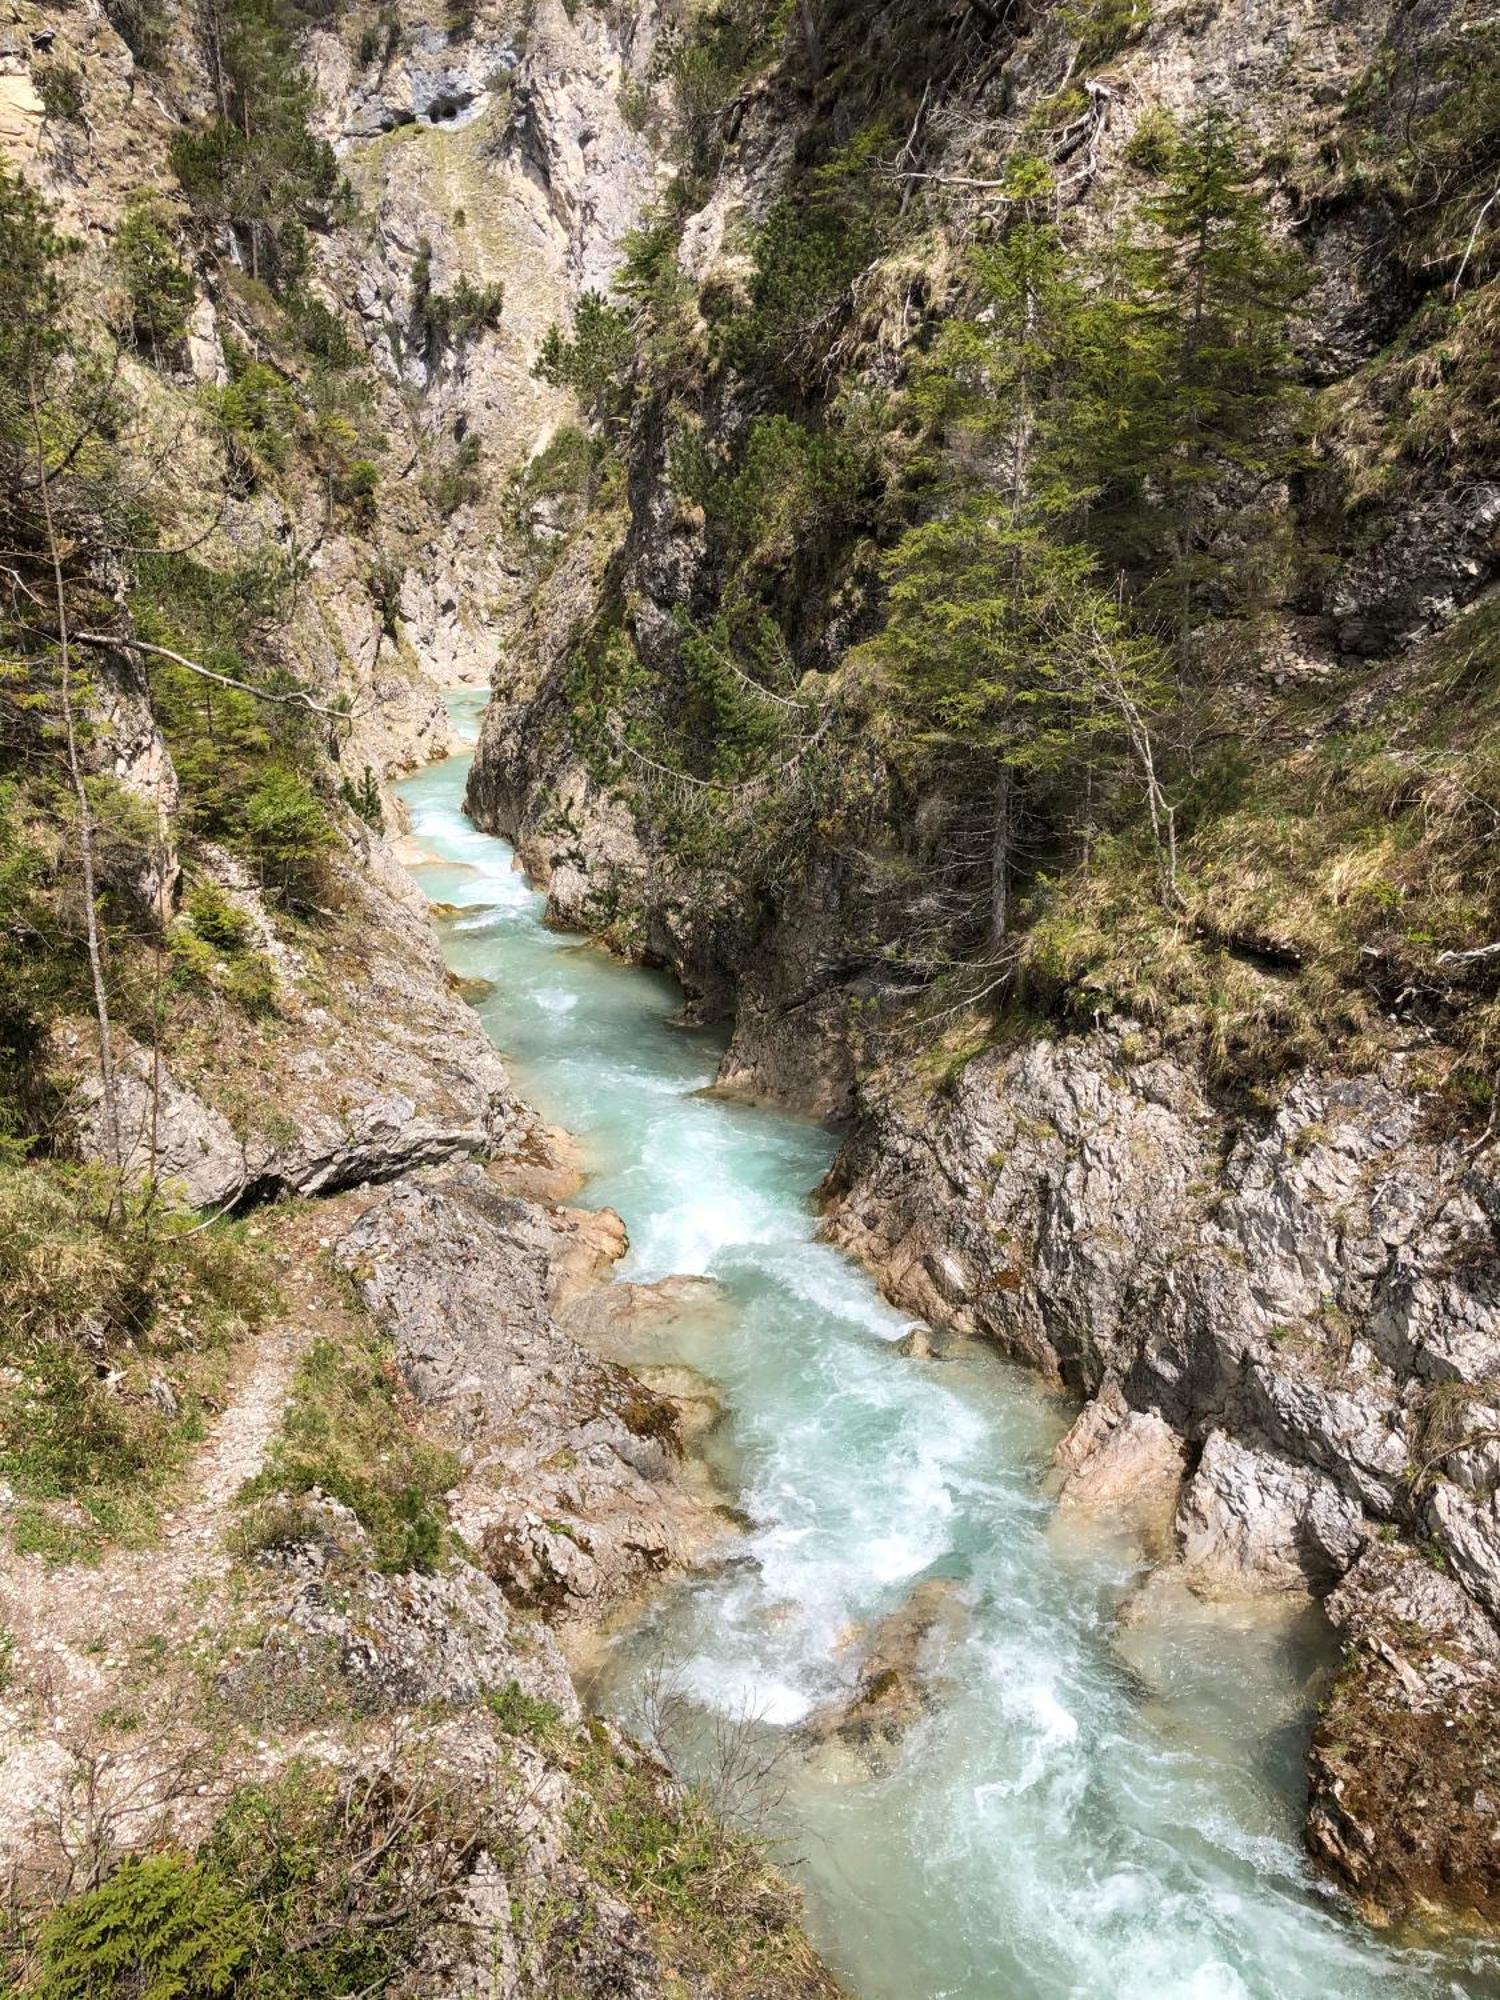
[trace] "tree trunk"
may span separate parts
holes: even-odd
[[[69,776],[79,815],[79,839],[87,954],[98,1029],[101,1084],[101,1113],[106,1155],[118,1170],[124,1166],[113,1055],[112,1030],[97,910],[97,880],[94,819],[79,755],[72,693],[70,635],[61,555],[53,512],[45,446],[35,380],[28,385],[36,446],[39,484],[56,598],[60,657],[60,689]]]
[[[998,951],[1006,938],[1008,926],[1009,874],[1011,845],[1012,793],[1011,774],[1007,766],[1002,766],[996,783],[990,859],[990,912],[988,941],[991,951]]]
[[[815,77],[822,71],[822,49],[814,9],[814,0],[798,0],[797,13],[809,72]]]

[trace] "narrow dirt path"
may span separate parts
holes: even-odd
[[[162,1539],[149,1549],[109,1549],[98,1562],[50,1566],[41,1558],[7,1555],[0,1564],[0,1630],[9,1636],[0,1683],[0,1868],[38,1820],[57,1813],[71,1771],[92,1757],[128,1762],[131,1742],[150,1735],[159,1762],[161,1737],[189,1707],[195,1652],[224,1635],[234,1617],[228,1537],[242,1486],[260,1470],[285,1413],[298,1363],[317,1339],[349,1333],[351,1310],[321,1253],[363,1204],[355,1195],[271,1218],[265,1233],[280,1266],[283,1309],[278,1319],[245,1342],[232,1370],[226,1404],[163,1518]]]

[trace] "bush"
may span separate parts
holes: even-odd
[[[128,337],[139,350],[158,356],[177,348],[184,339],[195,295],[194,275],[180,257],[166,206],[152,195],[132,199],[116,240],[115,255],[128,300]]]
[[[195,884],[186,897],[185,912],[196,934],[208,944],[227,955],[243,950],[254,936],[254,928],[248,916],[235,905],[215,883],[205,879]]]
[[[507,1733],[543,1739],[557,1729],[561,1721],[561,1712],[554,1702],[528,1694],[514,1679],[500,1688],[491,1690],[484,1696],[485,1705]]]
[[[231,379],[227,385],[203,390],[204,404],[216,420],[233,469],[249,483],[286,466],[299,430],[299,408],[290,386],[274,368],[250,357],[232,341],[226,341],[225,348]]]
[[[321,300],[299,292],[286,301],[286,323],[300,346],[309,354],[336,372],[356,367],[366,359],[365,351],[336,313]]]
[[[40,1938],[40,1973],[29,1989],[39,2000],[177,2000],[212,2000],[231,1991],[249,1956],[255,1930],[254,1911],[217,1874],[181,1852],[126,1859],[102,1885],[61,1905],[43,1926]]]
[[[38,65],[34,73],[34,81],[47,118],[74,123],[80,119],[84,103],[83,81],[79,72],[70,65],[60,61],[51,61]]]
[[[450,293],[437,291],[432,284],[432,251],[430,241],[422,239],[412,268],[410,329],[411,340],[429,366],[436,364],[445,346],[459,345],[482,331],[498,327],[503,309],[504,287],[499,281],[480,286],[461,274]]]
[[[31,1545],[64,1557],[89,1553],[101,1538],[144,1533],[151,1526],[153,1493],[179,1468],[202,1428],[206,1397],[216,1384],[221,1347],[263,1317],[272,1295],[263,1273],[232,1224],[195,1230],[192,1218],[137,1190],[122,1190],[109,1172],[41,1164],[0,1168],[0,1294],[5,1300],[0,1356],[6,1371],[0,1391],[0,1472],[33,1507],[24,1528]],[[170,1378],[176,1406],[151,1391],[157,1377]],[[58,1503],[69,1503],[66,1518],[49,1512]]]
[[[456,442],[452,452],[425,476],[423,484],[429,503],[446,519],[463,506],[473,504],[482,497],[486,487],[480,471],[481,455],[479,441],[473,434],[467,434]]]
[[[372,767],[366,763],[361,778],[357,783],[345,777],[340,788],[340,796],[361,819],[378,831],[383,830],[384,818],[379,789]]]
[[[585,291],[575,307],[571,336],[554,322],[544,338],[533,372],[551,385],[572,389],[589,419],[597,424],[622,418],[630,404],[630,374],[635,355],[635,337],[628,314],[595,291]]]
[[[289,901],[310,901],[325,892],[323,858],[337,840],[324,808],[304,780],[292,770],[272,767],[250,793],[246,803],[246,824],[252,848],[260,863],[264,880]]]

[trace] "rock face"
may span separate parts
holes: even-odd
[[[979,1056],[941,1099],[911,1101],[892,1085],[877,1086],[826,1187],[829,1236],[868,1262],[893,1300],[941,1324],[991,1339],[1091,1401],[1058,1454],[1063,1505],[1091,1507],[1143,1530],[1201,1592],[1333,1592],[1329,1609],[1352,1643],[1321,1734],[1311,1843],[1372,1905],[1388,1912],[1420,1900],[1488,1899],[1492,1876],[1471,1884],[1463,1860],[1491,1850],[1500,1796],[1473,1762],[1483,1727],[1490,1727],[1500,1568],[1494,1526],[1496,1383],[1500,1381],[1500,1191],[1486,1150],[1429,1140],[1397,1066],[1378,1079],[1299,1079],[1272,1115],[1230,1121],[1180,1065],[1149,1053],[1140,1031],[1123,1022],[1088,1035]],[[1406,1850],[1402,1814],[1381,1815],[1402,1788],[1377,1748],[1407,1710],[1444,1743],[1421,1792],[1447,1843]],[[1450,1732],[1439,1717],[1447,1658],[1470,1721]],[[1419,1634],[1393,1666],[1389,1633]]]
[[[1347,1881],[1366,1910],[1377,1922],[1427,1909],[1453,1910],[1492,1924],[1500,1915],[1500,1865],[1493,1824],[1500,1807],[1500,1646],[1494,1628],[1453,1580],[1408,1551],[1381,1546],[1371,1549],[1328,1600],[1328,1610],[1348,1644],[1345,1665],[1324,1707],[1313,1741],[1307,1834],[1312,1851]]]
[[[478,447],[483,472],[455,508],[431,522],[419,522],[420,500],[397,498],[418,541],[400,583],[403,636],[436,682],[484,681],[531,578],[528,537],[516,535],[509,478],[573,415],[570,400],[531,372],[548,327],[566,318],[582,288],[605,289],[656,185],[652,145],[620,108],[631,91],[648,104],[658,15],[652,6],[633,9],[628,18],[548,0],[524,11],[485,0],[464,35],[451,34],[444,14],[408,0],[387,12],[374,45],[337,20],[312,33],[308,60],[320,93],[322,130],[336,149],[370,220],[359,241],[336,236],[326,248],[327,284],[353,310],[396,412],[407,397],[421,408],[415,455],[432,469],[462,440]],[[431,291],[446,294],[460,280],[504,289],[497,323],[455,341],[432,342],[415,325],[416,266],[424,256]]]
[[[680,1428],[673,1406],[616,1365],[593,1358],[559,1328],[550,1311],[551,1266],[568,1228],[544,1208],[499,1193],[481,1167],[471,1164],[400,1185],[374,1204],[344,1238],[337,1254],[371,1312],[394,1341],[399,1365],[413,1392],[462,1451],[468,1469],[453,1515],[511,1601],[568,1615],[597,1612],[703,1544],[712,1527],[708,1511],[677,1484]]]
[[[116,1051],[121,1129],[129,1167],[176,1184],[195,1207],[220,1207],[284,1193],[319,1194],[464,1155],[491,1154],[547,1164],[552,1150],[544,1129],[516,1097],[503,1065],[470,1008],[449,989],[423,899],[377,839],[350,850],[341,868],[347,905],[335,931],[321,938],[316,977],[291,947],[279,946],[243,873],[220,856],[221,882],[273,955],[278,979],[274,1014],[253,1028],[237,1019],[233,1032],[184,1038],[182,1054],[155,1068],[147,1052],[122,1036]],[[104,1144],[93,1033],[71,1030],[63,1053],[79,1078],[76,1110],[83,1147],[99,1156]]]
[[[432,1703],[466,1706],[512,1683],[534,1700],[546,1702],[571,1722],[581,1714],[561,1653],[545,1626],[518,1623],[498,1586],[480,1570],[459,1563],[434,1576],[412,1571],[389,1575],[377,1568],[370,1542],[349,1508],[323,1497],[303,1506],[303,1520],[311,1532],[276,1560],[278,1577],[261,1644],[223,1674],[225,1692],[232,1700],[254,1703],[286,1676],[333,1670],[361,1714],[376,1715]]]

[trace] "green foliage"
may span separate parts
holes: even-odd
[[[0,1394],[0,1472],[29,1505],[18,1521],[18,1540],[68,1559],[95,1552],[101,1539],[149,1533],[154,1493],[177,1472],[202,1428],[205,1395],[216,1385],[218,1351],[262,1317],[270,1295],[264,1275],[236,1229],[223,1223],[205,1230],[143,1189],[126,1193],[106,1171],[37,1163],[0,1168],[0,1289],[7,1303],[0,1352],[7,1376]],[[151,1393],[151,1380],[160,1376],[175,1382],[176,1407]]]
[[[348,1995],[378,1995],[405,1978],[425,1947],[447,1936],[468,1941],[455,1911],[488,1804],[441,1785],[418,1768],[343,1773],[313,1760],[299,1758],[263,1784],[243,1785],[231,1795],[196,1857],[172,1850],[124,1860],[100,1887],[67,1898],[39,1927],[35,1971],[23,1991],[39,2000],[251,2000],[348,2000]]]
[[[249,844],[261,866],[262,880],[290,903],[309,903],[328,893],[324,859],[337,838],[323,806],[300,775],[284,767],[270,767],[247,796],[245,812]]]
[[[411,284],[410,334],[414,346],[429,367],[435,367],[445,349],[461,346],[481,332],[499,327],[503,307],[505,286],[498,282],[478,286],[463,272],[448,293],[438,291],[432,284],[432,251],[430,242],[424,237],[413,265]]]
[[[555,1732],[561,1722],[561,1712],[554,1702],[527,1693],[514,1679],[502,1687],[490,1690],[484,1697],[485,1705],[507,1733],[544,1740]]]
[[[404,568],[393,560],[381,559],[372,568],[367,581],[371,597],[380,615],[382,636],[394,641],[398,636],[401,592],[405,574]]]
[[[73,66],[62,61],[53,60],[38,64],[33,73],[33,79],[47,118],[67,122],[80,121],[85,100],[82,75]]]
[[[1182,133],[1156,188],[1141,206],[1142,234],[1125,246],[1121,258],[1132,314],[1145,333],[1143,353],[1152,359],[1133,394],[1138,418],[1133,463],[1117,464],[1128,491],[1138,498],[1148,480],[1159,481],[1163,502],[1155,512],[1171,553],[1151,591],[1155,604],[1175,611],[1185,631],[1203,604],[1221,599],[1231,560],[1212,545],[1226,539],[1224,495],[1217,493],[1213,522],[1204,520],[1203,495],[1230,474],[1251,474],[1262,481],[1292,471],[1300,457],[1293,426],[1302,398],[1288,328],[1311,279],[1303,259],[1271,241],[1239,134],[1222,113],[1208,111]],[[1247,511],[1238,524],[1242,533],[1250,525]]]
[[[1110,60],[1143,32],[1150,19],[1150,0],[1070,0],[1060,11],[1065,30],[1078,39],[1078,64],[1087,70]]]
[[[217,1875],[186,1855],[171,1851],[126,1860],[97,1888],[66,1901],[47,1921],[40,1935],[40,1972],[27,1989],[39,2000],[114,2000],[126,1992],[140,2000],[215,2000],[230,1993],[251,1952],[254,1929],[252,1910]]]
[[[420,1793],[394,1772],[344,1776],[311,1760],[297,1760],[267,1784],[242,1787],[229,1801],[205,1847],[202,1862],[256,1918],[256,1946],[236,1988],[250,2000],[344,2000],[344,1996],[381,1993],[408,1973],[425,1939],[443,1931],[470,1852],[475,1807],[428,1781]]]
[[[1345,179],[1357,187],[1372,184],[1398,214],[1400,226],[1393,248],[1415,283],[1425,290],[1438,279],[1477,285],[1496,275],[1500,244],[1500,205],[1490,200],[1500,167],[1500,23],[1479,0],[1461,0],[1440,23],[1420,23],[1395,16],[1389,38],[1350,95],[1349,114],[1339,135]]]
[[[147,71],[159,67],[167,45],[169,21],[160,0],[106,0],[105,15],[130,50],[137,63]]]
[[[545,335],[533,373],[553,386],[571,388],[591,423],[603,424],[621,421],[630,406],[630,372],[636,347],[629,315],[594,291],[585,291],[575,307],[571,336],[555,322]]]
[[[545,447],[512,477],[514,508],[519,524],[529,529],[532,510],[540,503],[561,499],[583,499],[593,494],[599,465],[599,449],[581,428],[565,424],[555,431]]]
[[[243,1492],[247,1505],[320,1490],[351,1508],[373,1541],[377,1562],[386,1570],[433,1569],[442,1561],[446,1547],[444,1494],[458,1481],[462,1467],[454,1454],[422,1438],[386,1344],[373,1339],[361,1346],[341,1346],[321,1339],[300,1365],[281,1433],[271,1448],[265,1467]],[[254,1542],[254,1515],[246,1532]]]
[[[0,165],[0,381],[4,386],[0,414],[9,453],[29,442],[22,428],[25,415],[24,391],[29,381],[40,378],[69,342],[63,319],[64,295],[63,261],[75,246],[55,231],[44,204],[23,178]],[[18,476],[7,465],[4,492],[14,492]]]
[[[235,238],[251,276],[283,294],[296,286],[308,267],[307,230],[324,228],[347,209],[351,200],[331,148],[308,129],[313,96],[297,60],[297,36],[307,19],[291,0],[218,0],[202,16],[202,28],[217,100],[210,122],[178,133],[172,144],[172,163],[190,203],[210,229],[228,229]]]
[[[220,952],[233,953],[244,949],[253,938],[253,928],[248,918],[217,885],[203,878],[189,890],[185,902],[185,913],[197,935]]]
[[[1163,172],[1170,163],[1178,141],[1177,123],[1163,105],[1153,104],[1146,108],[1136,122],[1124,149],[1126,161],[1141,172],[1153,175]]]
[[[300,291],[291,294],[284,303],[287,326],[304,351],[335,372],[356,368],[367,359],[363,346],[348,331],[343,320],[322,300]]]
[[[481,467],[481,449],[478,437],[473,432],[467,432],[452,443],[423,475],[423,487],[431,506],[446,519],[461,507],[474,504],[482,498],[486,489]]]
[[[232,340],[224,343],[230,378],[225,386],[207,388],[202,392],[204,403],[218,425],[233,471],[249,486],[287,465],[300,428],[300,413],[296,396],[287,381],[272,365],[251,357]]]
[[[184,339],[195,295],[194,276],[181,257],[171,224],[170,212],[159,198],[147,195],[132,199],[116,239],[115,256],[128,301],[127,335],[138,349],[157,358],[172,358]]]
[[[358,782],[345,777],[340,788],[340,796],[362,820],[378,831],[384,830],[384,817],[379,788],[371,766],[367,763]]]
[[[800,382],[825,355],[849,299],[853,282],[881,251],[897,205],[891,183],[874,171],[893,146],[892,132],[883,120],[865,127],[810,174],[803,185],[774,204],[754,241],[755,274],[751,282],[749,308],[724,320],[718,331],[724,358],[743,370],[759,370],[773,378]]]
[[[213,684],[164,659],[150,661],[150,694],[184,788],[183,817],[188,830],[216,839],[257,864],[267,885],[292,904],[323,903],[331,892],[325,859],[337,840],[327,814],[306,779],[313,755],[304,711],[260,702],[251,694]],[[252,560],[230,570],[214,570],[185,555],[142,557],[131,607],[140,634],[233,678],[281,694],[296,684],[282,672],[264,673],[253,664],[257,642],[276,628],[294,577],[281,560]]]
[[[83,1000],[86,980],[85,943],[74,899],[65,892],[66,870],[56,842],[38,824],[20,787],[12,780],[0,782],[0,906],[6,917],[0,932],[0,1162],[25,1153],[58,1107],[51,1104],[46,1078],[46,1027],[52,1016]]]
[[[645,1914],[663,1958],[679,1969],[684,1983],[733,1996],[832,2000],[835,1990],[802,1932],[800,1898],[772,1868],[761,1845],[728,1827],[701,1795],[675,1785],[655,1760],[638,1756],[627,1761],[598,1741],[574,1765],[576,1793],[571,1815],[573,1841],[583,1866],[595,1881]],[[570,1956],[588,1941],[563,1932],[549,1941],[549,1960],[568,1978]]]
[[[712,170],[720,151],[722,118],[728,104],[752,72],[767,61],[785,32],[790,0],[718,0],[680,22],[670,22],[658,40],[652,76],[667,80],[673,96],[681,164],[690,181],[699,181]]]

